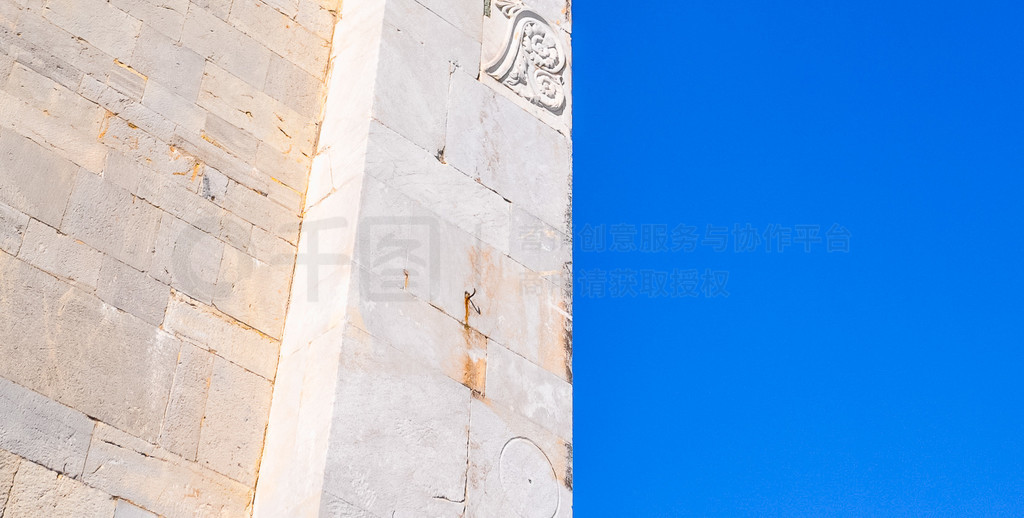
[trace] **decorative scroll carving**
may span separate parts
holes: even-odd
[[[518,0],[496,0],[495,5],[510,22],[507,41],[502,52],[484,69],[488,74],[534,104],[545,108],[558,115],[565,106],[564,80],[563,73],[567,66],[566,55],[561,37],[544,18]]]
[[[499,9],[507,18],[511,18],[520,11],[526,9],[526,7],[521,0],[495,0],[495,4]]]

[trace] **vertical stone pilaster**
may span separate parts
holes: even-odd
[[[534,6],[517,1],[495,0],[487,17],[480,2],[449,0],[368,0],[345,3],[334,35],[324,117],[310,175],[296,265],[255,500],[254,517],[371,516],[559,517],[572,515],[571,226],[571,54],[567,5],[549,0]]]

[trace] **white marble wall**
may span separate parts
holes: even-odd
[[[487,518],[572,516],[571,230],[571,71],[567,6],[548,0],[532,6],[494,0],[488,17],[476,0],[368,0],[346,2],[334,38],[325,118],[313,164],[287,323],[255,505],[255,516],[391,517],[458,516]],[[554,109],[517,89],[485,71],[523,20],[547,21],[527,34],[525,50],[513,39],[512,51],[523,50],[527,61],[553,48],[564,65],[557,77],[565,99]]]

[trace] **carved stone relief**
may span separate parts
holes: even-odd
[[[531,102],[559,115],[565,107],[565,81],[563,74],[567,66],[567,56],[561,36],[542,16],[518,0],[495,0],[494,6],[509,20],[506,42],[501,51],[485,68],[486,73]]]
[[[552,465],[540,448],[531,440],[517,436],[506,443],[500,455],[499,468],[500,479],[507,500],[522,518],[552,518],[558,510],[559,500],[558,482]]]

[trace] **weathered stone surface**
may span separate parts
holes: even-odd
[[[141,102],[150,109],[177,124],[190,133],[199,134],[205,121],[206,113],[191,102],[179,96],[172,90],[154,81],[148,81]]]
[[[169,303],[163,328],[185,340],[211,351],[228,360],[268,379],[273,379],[278,359],[278,346],[276,341],[212,308],[176,292]]]
[[[133,100],[138,100],[142,97],[147,81],[147,77],[127,64],[115,59],[108,68],[105,82],[97,78],[91,78],[98,83],[103,84]]]
[[[348,318],[357,327],[406,354],[410,361],[417,362],[430,369],[439,372],[479,393],[483,393],[486,371],[487,339],[480,333],[426,302],[419,300],[401,289],[388,290],[385,296],[376,289],[381,285],[379,279],[367,279],[372,275],[364,271],[359,271],[360,282],[354,283],[353,290],[357,291],[349,300]]]
[[[571,237],[563,233],[515,204],[511,209],[511,218],[508,249],[510,257],[557,286],[562,286],[571,281],[570,269],[572,260],[572,246]]]
[[[107,254],[112,256],[141,271],[148,271],[152,259],[154,239],[160,224],[160,211],[151,205],[128,192],[94,175],[80,174],[72,193],[67,212],[60,229],[64,232]]]
[[[334,32],[335,24],[340,13],[342,4],[341,0],[299,0],[299,9],[295,18],[299,23],[325,40],[331,41]]]
[[[323,102],[322,84],[321,76],[315,76],[297,66],[287,59],[274,55],[271,59],[269,71],[264,91],[269,95],[306,117],[318,120]]]
[[[344,14],[339,21],[332,50],[332,72],[329,76],[327,88],[330,93],[325,101],[324,116],[319,139],[318,155],[329,153],[328,166],[311,171],[307,210],[335,189],[339,189],[360,173],[365,156],[368,131],[373,108],[375,79],[380,57],[385,1],[376,0],[371,2],[344,4]],[[325,172],[331,177],[326,181],[321,177]]]
[[[541,427],[495,404],[475,399],[471,406],[470,459],[467,492],[467,517],[477,518],[494,517],[572,517],[572,460],[569,446]]]
[[[7,128],[12,129],[57,152],[63,157],[95,173],[100,173],[107,149],[97,141],[105,119],[105,110],[58,83],[18,63],[13,67],[5,87],[0,93],[0,109],[5,115],[0,124]]]
[[[178,40],[181,34],[185,16],[188,10],[189,0],[111,0],[111,4],[144,23],[141,34],[138,40],[139,45],[143,44],[147,36],[147,32],[151,26],[173,40]]]
[[[219,18],[226,21],[230,12],[232,0],[193,0],[192,4],[197,7],[205,9]]]
[[[146,168],[141,164],[120,152],[112,151],[107,156],[102,177],[105,180],[121,188],[130,192],[136,193],[139,189],[141,179],[146,176]]]
[[[101,253],[78,241],[36,220],[30,220],[25,236],[25,240],[18,257],[43,270],[81,285],[88,290],[95,289],[100,270],[100,265],[103,257]]]
[[[3,418],[0,422],[0,448],[52,469],[76,477],[81,475],[93,428],[93,421],[83,414],[60,404],[4,378],[0,378],[0,414]]]
[[[365,171],[388,186],[396,189],[439,217],[476,236],[500,250],[507,250],[509,236],[510,204],[499,195],[457,170],[441,162],[437,157],[376,122],[371,124]],[[390,205],[384,200],[376,200],[376,204]]]
[[[461,516],[463,509],[467,456],[470,390],[459,383],[421,366],[396,349],[367,335],[359,337],[354,332],[344,345],[335,404],[326,471],[325,490],[332,495],[378,516]]]
[[[199,443],[198,460],[202,464],[250,487],[254,486],[271,403],[272,387],[269,381],[222,359],[215,358]]]
[[[308,345],[311,341],[344,321],[346,315],[337,309],[347,307],[353,275],[352,266],[356,234],[355,220],[360,202],[360,189],[354,185],[349,189],[344,189],[331,195],[306,213],[294,272],[287,325],[282,345],[282,355],[287,354]]]
[[[222,211],[222,215],[216,232],[219,238],[227,244],[237,249],[247,250],[251,247],[252,241],[253,225],[230,212],[226,211]],[[286,242],[280,239],[274,238],[275,241],[281,244],[286,251],[279,255],[289,262],[294,252],[294,248]],[[274,260],[278,259],[278,255],[274,255]],[[208,184],[204,184],[204,190],[207,188]],[[210,197],[204,193],[204,198]]]
[[[149,445],[101,423],[97,425],[83,479],[85,483],[119,497],[124,498],[167,518],[184,518],[246,515],[251,493],[245,486],[214,472],[169,456]]]
[[[569,194],[571,186],[571,165],[569,144],[564,136],[508,100],[471,78],[456,73],[453,78],[451,104],[461,109],[451,111],[448,121],[448,134],[445,157],[451,165],[476,179],[562,232],[568,227]]]
[[[4,503],[8,502],[15,475],[18,471],[21,460],[18,456],[8,452],[0,450],[0,502]],[[4,516],[4,505],[0,503],[0,518]]]
[[[477,3],[458,0],[416,0],[421,4],[476,41],[480,41],[481,27],[481,20],[483,12],[483,7]],[[475,66],[471,63],[462,63],[468,68]]]
[[[0,84],[6,82],[15,61],[8,55],[0,53]],[[0,16],[0,20],[3,20],[2,16]]]
[[[210,303],[217,294],[219,288],[217,282],[221,259],[225,248],[224,243],[207,233],[185,222],[165,213],[162,218],[156,239],[154,256],[150,273],[153,277],[199,300]]]
[[[447,115],[449,84],[453,66],[461,64],[474,69],[479,56],[479,43],[454,28],[423,6],[411,0],[388,1],[389,12],[385,14],[387,22],[384,27],[377,73],[379,84],[398,83],[404,84],[404,88],[378,88],[374,90],[373,116],[380,122],[429,152],[437,154],[445,148],[445,122]]]
[[[271,264],[293,264],[296,256],[296,248],[288,242],[261,228],[253,226],[249,241],[247,245],[244,249],[249,255],[261,261]]]
[[[314,510],[305,510],[311,515],[315,515],[326,518],[375,518],[376,515],[370,513],[353,505],[330,493],[324,493],[318,513]]]
[[[100,270],[97,291],[97,296],[109,304],[134,315],[147,322],[157,326],[162,322],[170,293],[170,287],[141,272],[110,257],[104,256]]]
[[[495,402],[504,406],[542,426],[554,434],[568,441],[572,441],[572,388],[570,384],[522,357],[493,342],[489,342],[487,360],[486,396]]]
[[[209,185],[206,180],[207,174],[214,175],[216,171],[200,165],[183,175],[163,175],[142,167],[141,181],[137,193],[156,207],[214,237],[219,236],[219,230],[226,216],[227,212],[212,201],[215,197],[200,185]],[[193,174],[197,175],[195,180],[182,181],[180,177]],[[166,220],[166,213],[161,220]],[[194,191],[198,186],[199,192]]]
[[[109,495],[32,462],[21,461],[3,515],[8,518],[57,517],[80,518],[111,517],[114,512],[115,502]]]
[[[213,201],[226,196],[229,180],[227,176],[215,169],[207,167],[204,171],[202,182],[203,182],[200,192],[204,198]]]
[[[148,77],[149,81],[159,83],[177,95],[193,103],[197,97],[205,63],[204,57],[190,49],[176,44],[176,37],[169,37],[159,32],[168,28],[165,26],[156,26],[144,25],[130,62],[133,67]],[[171,7],[163,11],[175,12]]]
[[[260,261],[228,245],[224,250],[224,256],[220,266],[217,289],[214,294],[213,303],[218,309],[276,339],[280,339],[283,331],[292,271],[291,263],[268,263]]]
[[[361,211],[356,228],[358,232],[354,261],[390,286],[398,285],[423,300],[430,301],[453,315],[461,315],[464,299],[463,294],[468,285],[457,288],[442,284],[447,257],[476,244],[477,240],[444,220],[398,190],[368,175],[362,180],[363,186],[360,203]]]
[[[462,70],[470,76],[476,76],[481,53],[479,34],[481,22],[482,7],[469,2],[453,0],[387,0],[385,15],[385,24],[400,30],[429,51],[425,56],[442,61],[431,63],[436,66],[446,62]],[[472,21],[464,19],[454,23],[450,18],[472,18]],[[463,24],[466,30],[456,26]],[[402,95],[409,92],[398,90]]]
[[[22,462],[15,477],[10,496],[6,503],[4,515],[9,518],[20,516],[30,517],[35,516],[46,516],[54,509],[57,499],[56,495],[57,473],[30,462]]]
[[[116,506],[114,514],[114,518],[158,518],[156,514],[145,510],[130,503],[124,500],[118,500]]]
[[[42,48],[28,41],[11,38],[6,41],[0,36],[0,49],[9,53],[9,56],[0,57],[0,79],[5,84],[14,68],[14,63],[18,63],[68,89],[73,89],[80,83],[83,76],[82,71],[48,52]],[[57,32],[61,30],[54,27]]]
[[[45,0],[44,17],[67,31],[84,39],[114,58],[125,60],[130,55],[142,25],[140,21],[129,16],[109,3],[101,0]]]
[[[217,66],[207,65],[198,98],[198,105],[257,138],[273,146],[284,156],[308,164],[313,151],[316,126],[310,124],[307,118]],[[303,181],[295,178],[280,178],[282,182],[290,186],[302,185]]]
[[[176,339],[135,317],[104,304],[97,298],[65,284],[49,275],[5,254],[0,254],[0,333],[6,339],[0,342],[0,375],[64,404],[149,440],[155,440],[166,403],[180,343]]]
[[[25,233],[29,223],[29,217],[5,204],[0,202],[0,249],[12,255],[18,255],[23,242]]]
[[[8,518],[22,516],[29,517],[50,515],[56,504],[56,495],[57,473],[30,462],[22,462],[15,477],[10,496],[6,503],[4,515]]]
[[[127,95],[108,84],[89,76],[85,76],[76,91],[81,97],[98,105],[113,115],[129,121],[135,126],[155,137],[166,140],[172,137],[174,132],[174,124],[164,118],[144,105],[140,101],[143,88],[139,87],[138,92]]]
[[[291,243],[297,242],[300,219],[298,215],[279,203],[268,197],[234,181],[229,181],[226,193],[219,204],[225,209]]]
[[[200,434],[200,427],[203,420],[212,373],[214,356],[209,352],[185,343],[180,352],[158,443],[165,449],[192,461],[196,460]]]
[[[21,10],[17,21],[16,32],[7,33],[7,38],[0,38],[11,44],[10,55],[19,62],[69,89],[75,88],[85,72],[101,77],[109,68],[112,58],[83,39],[78,38],[43,18],[40,10]]]
[[[0,26],[11,30],[15,25],[21,13],[23,0],[6,0],[0,3]]]
[[[58,476],[56,487],[56,502],[51,515],[72,518],[80,518],[109,517],[115,512],[116,500],[110,495],[82,483],[64,476]]]
[[[250,163],[255,161],[257,147],[259,141],[253,136],[215,115],[207,113],[205,123],[201,135],[203,139],[226,151],[232,155]]]
[[[380,289],[402,282],[401,275],[407,273],[409,278],[404,288],[418,298],[427,301],[482,333],[564,379],[568,379],[568,345],[571,320],[568,311],[570,302],[565,291],[551,282],[543,273],[531,271],[488,244],[454,226],[396,190],[372,178],[366,178],[355,261],[381,279]],[[466,294],[473,294],[473,306],[467,305]]]
[[[296,193],[305,189],[308,181],[309,171],[311,161],[305,153],[291,154],[282,154],[274,145],[260,141],[257,146],[255,161],[256,168],[274,181],[281,181],[280,186],[290,190],[294,189]]]
[[[181,43],[253,86],[258,87],[264,85],[272,53],[265,47],[205,9],[195,8],[188,11],[181,39]],[[222,10],[227,10],[221,1],[216,0],[207,3],[214,4]]]
[[[59,226],[73,188],[77,166],[59,157],[30,140],[10,130],[0,129],[0,200],[7,205],[52,226]]]
[[[275,9],[289,18],[294,18],[298,11],[299,0],[261,0],[267,5]]]
[[[233,0],[229,21],[244,32],[280,55],[288,59],[311,74],[318,77],[322,76],[325,72],[330,49],[327,41],[310,32],[290,18],[259,0]]]
[[[177,146],[148,133],[142,128],[119,117],[110,116],[105,123],[106,131],[102,134],[101,141],[123,157],[123,162],[134,162],[138,167],[134,173],[139,176],[136,186],[144,185],[155,180],[161,186],[167,183],[173,183],[195,193],[198,186],[198,173],[202,171],[203,163],[195,156]],[[146,171],[152,171],[156,175],[147,175]],[[129,188],[133,193],[137,189]]]
[[[346,326],[338,326],[301,349],[282,354],[277,381],[274,386],[273,404],[260,471],[259,485],[254,508],[254,516],[316,516],[322,500],[330,498],[324,491],[324,472],[330,436],[330,426],[323,426],[325,416],[330,416],[334,407],[342,349],[346,340]],[[353,329],[349,333],[360,333]]]

